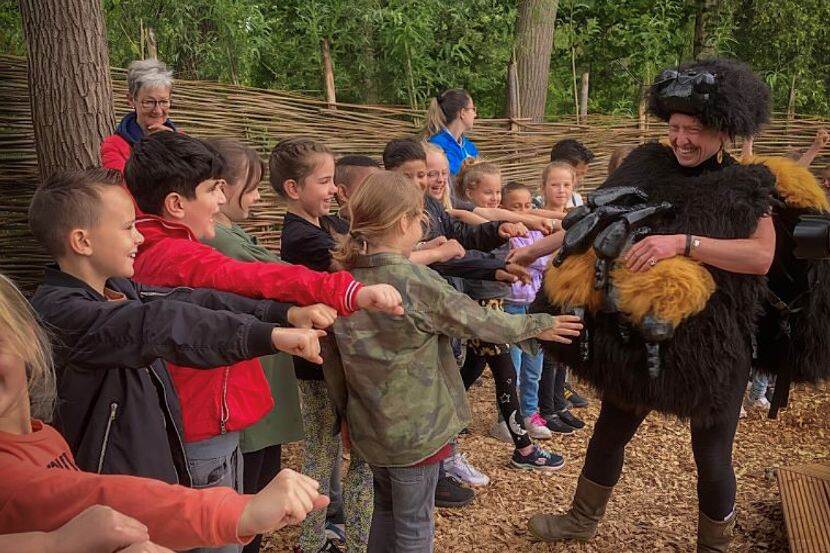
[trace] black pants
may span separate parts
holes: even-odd
[[[274,478],[281,468],[281,445],[277,444],[252,452],[243,454],[244,463],[243,472],[243,488],[245,494],[254,494],[260,491]],[[262,539],[262,534],[255,536],[253,540],[242,549],[243,553],[259,553]]]
[[[691,442],[698,474],[697,487],[699,508],[708,517],[717,521],[724,520],[734,509],[736,490],[736,482],[732,464],[732,449],[739,416],[740,404],[736,403],[725,420],[707,428],[691,423]],[[585,463],[582,473],[587,479],[604,486],[613,486],[617,483],[623,467],[625,447],[649,412],[634,412],[620,408],[608,401],[603,401],[598,419],[588,446]]]
[[[550,355],[546,354],[544,358],[541,376],[539,386],[539,411],[542,416],[550,416],[567,408],[567,403],[564,394],[567,366],[554,360]]]
[[[467,346],[466,358],[461,370],[461,374],[466,390],[483,374],[485,365],[489,365],[495,381],[496,400],[499,410],[507,425],[516,448],[523,448],[531,444],[530,438],[524,429],[519,410],[519,404],[516,386],[516,371],[508,349],[502,345],[500,353],[494,355],[483,353],[482,349],[489,349],[487,344],[482,344],[478,347]]]

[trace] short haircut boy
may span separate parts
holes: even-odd
[[[219,179],[224,171],[224,159],[214,148],[202,140],[178,132],[159,132],[144,138],[133,145],[132,153],[126,164],[124,173],[127,186],[142,212],[161,216],[165,198],[172,193],[177,193],[189,199],[196,198],[196,189],[201,182],[211,179]]]
[[[507,197],[510,193],[521,190],[526,191],[532,194],[532,192],[528,186],[524,184],[517,181],[508,181],[502,188],[502,198]]]
[[[117,170],[101,168],[93,168],[84,170],[58,172],[51,176],[39,186],[31,201],[28,216],[30,229],[37,240],[53,258],[59,258],[67,254],[67,236],[75,228],[91,228],[97,225],[100,212],[101,188],[124,185],[121,173]]]
[[[363,155],[347,155],[338,159],[335,164],[334,184],[338,186],[342,186],[347,190],[352,189],[359,182],[354,182],[358,179],[363,180],[369,172],[377,169],[381,169],[380,164],[370,157]]]
[[[574,139],[564,139],[554,144],[551,150],[550,157],[551,162],[558,161],[564,161],[575,167],[582,163],[589,164],[595,157],[592,151],[579,141]]]
[[[394,170],[409,161],[420,160],[426,162],[426,153],[423,147],[419,141],[409,138],[394,139],[389,142],[384,149],[382,157],[385,170]]]

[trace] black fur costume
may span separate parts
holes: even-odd
[[[708,266],[717,287],[704,310],[686,320],[678,326],[672,339],[662,344],[662,371],[656,379],[650,378],[646,369],[644,341],[636,329],[629,326],[622,315],[602,313],[586,314],[590,355],[587,363],[578,358],[579,343],[565,347],[552,345],[553,352],[570,363],[575,373],[596,387],[603,397],[623,407],[652,409],[690,419],[695,423],[707,426],[727,415],[725,409],[737,409],[748,379],[752,356],[751,339],[765,287],[763,276],[737,275]],[[720,164],[714,156],[698,167],[686,168],[679,165],[671,149],[658,143],[648,143],[634,150],[601,187],[636,186],[648,194],[650,204],[668,200],[675,208],[673,212],[648,223],[654,234],[689,234],[726,239],[747,238],[755,231],[759,217],[768,212],[775,179],[763,165],[740,165],[727,155]],[[537,308],[558,313],[563,306],[541,306],[537,303]],[[544,303],[545,293],[537,296]]]

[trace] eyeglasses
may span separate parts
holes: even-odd
[[[149,110],[155,109],[156,105],[157,106],[163,109],[168,109],[171,105],[171,100],[169,99],[156,100],[150,99],[146,99],[141,101],[141,105],[144,109]]]
[[[470,110],[477,113],[477,109],[474,105],[473,107],[465,107],[461,109],[463,110]]]

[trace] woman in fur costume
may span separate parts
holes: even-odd
[[[592,539],[622,470],[625,447],[651,409],[690,420],[692,447],[698,472],[699,525],[697,551],[727,551],[735,521],[735,478],[732,466],[732,447],[742,399],[752,360],[752,334],[766,288],[764,279],[775,254],[775,230],[770,213],[776,178],[764,164],[741,165],[724,151],[724,144],[735,137],[754,135],[769,117],[769,89],[745,65],[729,60],[708,60],[664,71],[650,89],[650,112],[669,123],[668,144],[648,143],[634,150],[600,188],[594,201],[595,213],[569,227],[568,234],[578,234],[615,210],[625,213],[650,211],[648,235],[605,260],[602,239],[610,237],[605,231],[590,236],[594,249],[567,235],[558,261],[545,276],[546,310],[584,312],[587,334],[569,350],[553,352],[567,358],[575,373],[597,388],[603,400],[572,505],[566,515],[536,514],[529,521],[530,532],[540,540]],[[620,195],[621,187],[636,187],[636,191]]]

